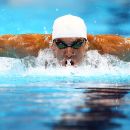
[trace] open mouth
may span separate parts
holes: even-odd
[[[70,59],[69,59],[65,61],[65,66],[74,66],[74,61]]]

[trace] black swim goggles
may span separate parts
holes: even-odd
[[[64,49],[68,47],[73,47],[71,48],[77,49],[81,47],[86,41],[85,37],[84,39],[78,39],[72,42],[70,45],[66,44],[67,43],[59,39],[55,39],[54,38],[53,43],[55,43],[59,49]]]

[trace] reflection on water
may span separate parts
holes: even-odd
[[[127,122],[128,122],[129,118],[129,115],[125,114],[123,109],[121,110],[120,111],[120,107],[124,106],[129,103],[130,103],[129,101],[125,101],[125,98],[124,98],[128,93],[129,92],[128,90],[118,89],[89,89],[91,90],[87,90],[83,93],[87,96],[83,99],[84,101],[84,105],[75,107],[77,113],[65,113],[62,117],[61,121],[57,124],[55,126],[55,130],[93,130],[118,129],[122,129],[122,124],[123,126],[122,119]],[[113,120],[116,119],[121,120],[117,122]]]
[[[125,86],[120,86],[118,90],[118,86],[111,88],[105,86],[104,88],[99,86],[94,88],[90,87],[85,87],[86,85],[84,83],[84,87],[79,84],[75,83],[68,83],[62,84],[56,83],[52,84],[48,84],[40,85],[32,85],[26,86],[28,85],[20,86],[0,86],[0,130],[30,130],[28,129],[35,130],[53,130],[51,129],[60,130],[99,130],[97,129],[103,130],[108,129],[110,130],[114,128],[120,129],[129,127],[130,109],[130,91],[128,90],[129,86],[125,90]]]

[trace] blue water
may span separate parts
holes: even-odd
[[[61,67],[54,60],[53,62],[57,65],[53,68],[51,63],[45,70],[44,60],[52,61],[50,58],[50,52],[41,51],[41,52],[37,58],[32,57],[28,57],[24,59],[16,59],[4,57],[0,57],[0,126],[0,130],[54,130],[52,129],[61,130],[116,130],[129,130],[130,110],[130,62],[121,61],[116,57],[108,55],[103,56],[94,51],[88,52],[83,65],[76,68],[70,67]],[[67,0],[49,1],[44,0],[40,5],[26,5],[15,6],[11,0],[4,1],[1,1],[0,10],[0,34],[41,33],[52,33],[52,25],[55,18],[62,15],[69,14],[78,15],[84,19],[88,28],[88,33],[93,34],[118,34],[126,37],[130,36],[130,0],[120,0],[99,0],[98,2],[95,0],[83,0],[71,1]]]
[[[30,33],[51,33],[52,31],[52,25],[55,19],[56,18],[63,15],[67,14],[71,14],[76,15],[82,17],[85,21],[88,27],[88,33],[95,34],[100,34],[104,33],[113,34],[117,34],[125,36],[129,36],[130,30],[130,16],[129,18],[130,12],[130,1],[128,0],[114,0],[116,1],[110,0],[109,2],[106,0],[99,0],[98,2],[95,0],[76,0],[76,2],[73,0],[69,1],[69,0],[64,1],[66,0],[60,1],[61,0],[53,1],[53,2],[48,0],[48,1],[44,0],[43,2],[44,3],[39,6],[34,6],[30,7],[26,6],[15,6],[14,4],[8,5],[2,5],[0,9],[0,34],[5,34],[9,33],[13,34]],[[7,0],[10,1],[16,1],[14,0]],[[21,0],[15,0],[18,1],[23,1]]]

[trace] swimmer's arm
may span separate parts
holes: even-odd
[[[23,34],[19,35],[6,35],[0,36],[0,56],[4,57],[21,58],[25,57],[26,56],[38,56],[38,52],[42,49],[44,49],[48,47],[49,47],[49,42],[51,38],[51,35],[47,34],[46,35],[38,34]]]
[[[114,35],[98,35],[89,37],[88,35],[88,39],[90,47],[89,46],[90,50],[99,50],[97,51],[101,54],[109,54],[113,55],[118,56],[119,59],[126,61],[130,61],[130,38],[125,38],[120,36]]]

